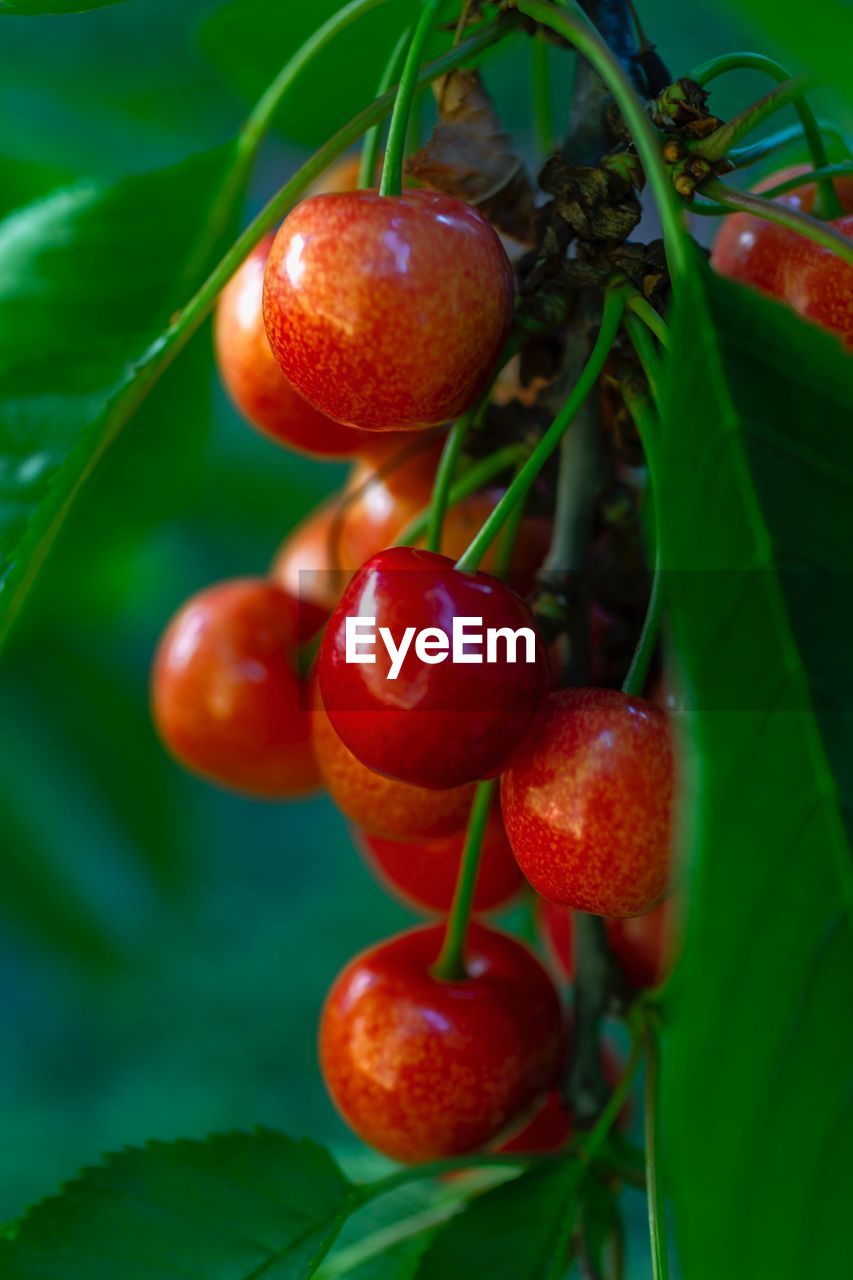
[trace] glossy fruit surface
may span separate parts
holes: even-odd
[[[349,751],[332,726],[319,698],[315,698],[313,721],[313,747],[322,778],[328,792],[338,808],[368,835],[394,840],[421,840],[447,836],[462,831],[466,826],[474,792],[473,783],[439,792],[387,778],[367,768]]]
[[[513,278],[507,257],[494,230],[474,208],[447,196],[413,190],[391,198],[361,191],[312,197],[295,206],[276,234],[265,272],[264,315],[269,341],[289,381],[320,410],[341,422],[371,430],[416,429],[448,422],[469,407],[486,383],[508,333],[513,305]]]
[[[264,326],[262,309],[264,268],[272,241],[271,235],[259,243],[221,292],[215,315],[214,340],[220,375],[236,407],[250,423],[278,442],[305,453],[323,457],[344,457],[354,455],[364,442],[365,434],[331,420],[302,398],[285,376],[271,350]]]
[[[502,806],[507,832],[520,867],[537,892],[550,901],[600,915],[619,917],[639,915],[662,903],[669,883],[674,779],[673,743],[670,722],[664,713],[643,700],[610,689],[567,689],[552,695],[535,729],[502,778]]]
[[[294,662],[296,640],[293,601],[274,584],[247,577],[217,585],[194,596],[171,621],[159,644],[152,673],[152,705],[156,725],[168,749],[189,769],[223,785],[260,796],[281,797],[306,793],[320,784],[310,740],[310,721]]]
[[[723,275],[738,280],[786,303],[801,315],[828,330],[838,333],[848,346],[853,345],[853,267],[842,262],[835,254],[792,231],[749,214],[739,212],[726,217],[714,244],[711,261],[715,269]],[[845,214],[830,224],[848,238],[853,238],[853,178],[840,178],[834,183]],[[805,184],[776,198],[781,203],[811,214],[815,197],[815,184]],[[781,171],[764,180],[755,190],[760,191],[807,170],[799,166]]]
[[[440,839],[413,841],[392,840],[356,832],[356,842],[365,860],[379,880],[410,906],[430,912],[448,913],[452,902],[466,837],[465,829]],[[505,903],[519,891],[523,881],[506,836],[497,806],[490,815],[484,836],[473,904],[474,911],[490,911]],[[434,799],[451,793],[428,792]]]
[[[441,789],[496,775],[502,770],[530,727],[549,685],[547,656],[530,611],[519,596],[488,574],[461,574],[447,557],[399,546],[374,556],[354,577],[328,623],[319,655],[319,679],[324,705],[339,736],[362,763],[382,774],[420,786]],[[496,646],[496,661],[485,662],[485,647],[466,646],[468,657],[480,656],[479,663],[453,661],[449,652],[441,662],[426,663],[418,654],[413,640],[395,679],[390,679],[391,658],[378,636],[385,627],[398,645],[409,628],[417,635],[428,629],[451,638],[455,618],[481,619],[474,631],[505,628],[515,632],[524,627],[531,636],[531,659],[528,663],[525,639],[518,641],[518,662],[508,662],[508,645],[502,639]],[[374,664],[346,661],[346,618],[372,619],[377,639]]]
[[[552,1083],[558,1070],[562,1038],[561,1013],[554,985],[534,955],[514,939],[474,923],[468,938],[468,978],[460,982],[442,982],[430,975],[443,939],[443,925],[417,929],[380,944],[353,960],[337,978],[326,1001],[320,1028],[320,1055],[323,1074],[334,1102],[356,1133],[377,1150],[408,1163],[475,1150],[487,1142]]]
[[[612,919],[605,922],[608,941],[629,987],[638,990],[656,986],[666,978],[671,970],[673,955],[673,926],[672,915],[675,898],[671,896],[657,908],[643,915],[624,919]],[[542,900],[540,919],[548,945],[565,977],[570,980],[574,977],[573,928],[571,913],[568,909]]]

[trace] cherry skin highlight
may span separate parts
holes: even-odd
[[[453,898],[466,838],[465,829],[443,838],[428,840],[394,840],[356,832],[356,843],[364,859],[379,880],[408,905],[420,910],[442,914],[449,912]],[[504,904],[517,894],[523,881],[506,837],[498,807],[490,814],[484,835],[472,910],[479,912],[491,911]],[[434,798],[453,793],[427,792]]]
[[[502,778],[502,808],[508,836],[522,871],[538,893],[549,901],[612,918],[640,915],[659,905],[667,895],[670,872],[674,778],[673,744],[670,723],[665,714],[647,702],[611,689],[567,689],[551,696],[538,723]]]
[[[444,983],[431,975],[445,933],[442,925],[421,928],[388,940],[356,957],[337,978],[327,998],[320,1025],[320,1059],[325,1082],[338,1109],[357,1134],[372,1147],[407,1164],[475,1150],[491,1140],[553,1082],[559,1066],[562,1040],[561,1011],[554,985],[534,955],[517,940],[475,923],[470,926],[467,955],[468,979]]]
[[[318,668],[322,698],[333,727],[353,754],[370,769],[416,786],[443,789],[499,774],[526,735],[549,688],[548,657],[528,607],[513,591],[486,573],[461,574],[447,557],[402,546],[375,555],[352,579],[329,622],[321,646]],[[527,628],[533,634],[532,661],[527,663],[525,639],[520,639],[516,662],[508,662],[508,646],[502,639],[497,645],[496,662],[486,662],[483,648],[469,650],[484,659],[477,664],[454,662],[449,652],[442,662],[427,664],[418,655],[413,640],[395,679],[390,679],[391,659],[380,638],[380,628],[387,628],[398,644],[409,627],[417,634],[430,628],[451,638],[454,618],[482,618],[475,630]],[[375,618],[374,664],[346,662],[346,618]]]
[[[511,322],[514,286],[507,255],[491,225],[472,207],[448,196],[417,190],[386,197],[367,191],[321,195],[304,200],[288,215],[274,238],[265,273],[264,314],[269,342],[285,374],[300,393],[326,415],[351,426],[376,431],[425,428],[450,421],[470,406],[484,387],[502,349]]]
[[[247,578],[223,583],[194,595],[172,620],[162,638],[153,664],[151,693],[154,718],[161,737],[172,754],[190,770],[227,787],[257,796],[282,797],[305,794],[317,788],[319,776],[310,741],[310,717],[302,702],[303,693],[294,662],[297,639],[293,599],[267,581]]]
[[[675,897],[670,897],[657,908],[641,916],[607,920],[605,927],[610,947],[614,954],[628,986],[635,991],[657,986],[667,978],[672,968],[674,945],[672,917]],[[539,916],[540,925],[549,949],[564,977],[571,981],[574,976],[573,924],[570,910],[542,900]]]
[[[853,268],[830,251],[787,229],[747,213],[739,212],[726,217],[714,244],[711,260],[714,267],[720,274],[742,282],[786,303],[805,318],[841,337],[848,347],[853,346]],[[835,181],[836,192],[846,213],[829,224],[848,238],[853,238],[853,178],[842,178]],[[812,212],[816,193],[814,183],[805,184],[775,198],[777,202],[808,213]],[[794,166],[772,175],[755,188],[759,192],[808,170],[805,166]]]
[[[364,838],[376,837],[387,840],[418,841],[450,836],[466,828],[474,791],[474,783],[438,792],[387,778],[367,768],[350,752],[333,728],[319,697],[315,697],[312,732],[313,748],[323,782],[330,796],[340,810],[363,830]]]
[[[262,306],[264,270],[272,240],[270,236],[260,242],[223,289],[218,302],[214,324],[214,340],[220,376],[235,406],[250,423],[269,437],[290,448],[318,457],[348,457],[357,452],[365,440],[365,434],[331,420],[300,396],[285,376],[271,350],[264,326]]]

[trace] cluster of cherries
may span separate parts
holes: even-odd
[[[475,616],[492,629],[538,628],[524,599],[487,571],[460,572],[454,564],[501,495],[490,488],[449,509],[440,553],[392,543],[429,503],[445,425],[468,409],[487,386],[510,329],[514,291],[512,270],[499,236],[474,207],[422,189],[391,197],[355,189],[354,166],[348,161],[287,217],[275,236],[260,244],[223,291],[215,322],[220,375],[243,416],[282,445],[317,456],[355,459],[345,491],[313,514],[280,548],[268,577],[229,581],[198,594],[176,615],[161,641],[153,672],[153,709],[164,743],[189,769],[224,786],[269,799],[302,795],[322,784],[356,829],[356,844],[380,880],[427,914],[450,911],[477,782],[500,777],[500,800],[488,818],[472,907],[478,913],[507,903],[526,878],[541,899],[541,921],[557,968],[572,975],[571,909],[606,916],[609,940],[630,987],[652,985],[666,975],[674,753],[669,718],[659,706],[610,688],[553,689],[546,646],[537,639],[533,662],[510,662],[507,650],[491,664],[425,663],[409,652],[393,682],[380,648],[372,665],[346,661],[346,618],[369,616],[390,632],[449,633],[454,618]],[[568,1140],[572,1121],[554,1088],[566,1050],[566,1026],[553,978],[529,948],[478,921],[467,929],[463,974],[435,972],[446,931],[443,922],[415,929],[360,954],[339,976],[327,999],[320,1030],[321,1067],[332,1096],[349,1123],[370,1145],[408,1163],[501,1143],[515,1150],[552,1148]],[[549,521],[526,515],[516,544],[515,567],[533,578],[550,541]],[[744,230],[734,218],[724,248],[743,277]],[[305,658],[321,637],[318,658],[304,675]]]

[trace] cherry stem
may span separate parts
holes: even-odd
[[[656,519],[653,537],[655,541],[654,566],[650,593],[641,633],[636,646],[629,670],[622,685],[623,692],[633,696],[641,696],[644,690],[650,665],[656,648],[661,623],[663,607],[662,577]],[[625,401],[640,436],[647,458],[651,455],[655,442],[660,436],[660,423],[647,393],[629,381],[624,384],[622,390]],[[652,504],[657,495],[652,487]]]
[[[448,435],[435,475],[430,506],[428,510],[428,520],[426,542],[427,550],[440,553],[441,549],[444,520],[456,467],[469,431],[474,421],[475,412],[471,411],[453,424]]]
[[[509,573],[512,566],[512,560],[517,540],[523,520],[527,494],[524,494],[512,512],[505,526],[499,548],[494,569],[494,576],[504,580]],[[522,466],[521,462],[517,469],[516,475]]]
[[[645,1044],[646,1066],[644,1121],[645,1153],[648,1216],[652,1261],[653,1280],[668,1280],[668,1254],[666,1244],[664,1210],[658,1155],[658,1129],[660,1058],[659,1040],[653,1013],[643,1010],[643,1039]]]
[[[787,106],[798,102],[815,83],[811,76],[803,74],[789,79],[750,105],[711,134],[693,144],[690,149],[693,154],[697,154],[710,161],[723,160],[732,148],[773,114]]]
[[[817,180],[820,176],[841,177],[853,175],[853,161],[826,165],[823,170],[806,171],[763,190],[760,194],[764,199],[772,199]],[[732,210],[720,204],[703,203],[694,201],[687,205],[690,212],[703,216],[727,216]]]
[[[781,84],[792,79],[790,72],[780,63],[766,55],[750,52],[736,52],[712,59],[695,68],[688,78],[704,86],[720,75],[730,71],[747,69],[766,73]],[[828,160],[824,142],[814,111],[806,98],[801,98],[795,105],[809,150],[814,168],[822,170],[827,166]],[[820,219],[831,219],[841,216],[843,209],[830,176],[819,181],[815,212]]]
[[[450,508],[477,492],[498,475],[510,469],[530,453],[522,443],[514,443],[505,446],[466,469],[449,491],[447,507]],[[397,537],[394,545],[412,545],[424,535],[428,528],[432,511],[432,504],[418,514]]]
[[[849,265],[853,265],[853,243],[843,235],[830,226],[797,209],[767,199],[762,196],[728,187],[717,179],[702,184],[701,193],[709,195],[719,203],[733,210],[746,212],[786,228],[831,251]]]
[[[359,188],[368,189],[374,186],[379,155],[381,136],[381,128],[378,123],[365,133],[360,160],[358,183]],[[404,57],[411,38],[411,28],[401,34],[387,63],[378,86],[377,96],[381,96],[393,86],[401,72]]]
[[[424,48],[435,23],[440,0],[423,0],[422,9],[408,47],[391,118],[379,191],[382,196],[399,196],[402,190],[403,166],[409,116],[415,94],[418,88],[420,67]]]
[[[739,169],[747,167],[764,159],[779,150],[789,146],[803,137],[803,129],[799,123],[780,130],[759,141],[743,147],[734,149],[728,153],[727,160]],[[830,138],[846,155],[850,155],[848,141],[843,131],[831,120],[820,118],[817,123],[823,138]]]
[[[549,45],[542,31],[538,31],[531,42],[531,71],[533,122],[537,144],[540,152],[548,156],[555,148],[550,76],[550,60]]]
[[[636,315],[655,336],[664,348],[669,348],[669,333],[666,323],[657,311],[642,294],[635,290],[629,290],[626,294],[626,305],[629,311]]]
[[[631,1091],[642,1055],[642,1046],[640,1038],[632,1026],[632,1042],[628,1060],[624,1071],[592,1129],[586,1134],[580,1137],[578,1143],[579,1155],[591,1162],[597,1156],[619,1116]]]
[[[565,38],[593,65],[618,105],[632,136],[648,182],[657,203],[662,223],[668,264],[674,291],[689,274],[692,254],[683,218],[683,208],[675,195],[669,175],[662,159],[659,137],[626,71],[575,0],[565,0],[565,7],[559,9],[544,0],[514,0],[520,12],[549,27]]]
[[[660,402],[662,378],[660,360],[649,328],[633,314],[625,314],[625,327],[643,370],[656,405]]]
[[[561,439],[598,379],[617,335],[624,308],[624,300],[620,292],[608,292],[605,296],[601,325],[590,355],[575,385],[562,408],[457,563],[457,568],[465,573],[475,571],[500,530],[559,444]]]
[[[441,950],[432,971],[433,976],[442,981],[451,982],[463,981],[467,976],[465,965],[465,947],[485,831],[492,803],[496,781],[492,779],[478,783],[472,804],[461,863]]]

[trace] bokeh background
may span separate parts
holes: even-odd
[[[186,595],[222,577],[264,571],[286,531],[343,478],[344,469],[283,453],[242,424],[217,389],[206,329],[180,360],[95,474],[3,662],[0,707],[0,1221],[11,1217],[107,1148],[262,1123],[328,1141],[343,1153],[356,1148],[327,1100],[315,1065],[315,1024],[325,991],[338,968],[359,948],[412,920],[376,886],[354,852],[342,821],[325,799],[284,806],[253,803],[218,792],[178,771],[157,745],[147,711],[147,671],[159,631]],[[178,161],[232,137],[255,93],[313,26],[336,6],[329,0],[241,0],[223,7],[205,0],[130,0],[99,12],[59,18],[6,18],[0,25],[0,206],[10,210],[68,180],[121,176]],[[303,157],[349,114],[387,53],[356,26],[297,85],[259,165],[249,208],[268,197]],[[675,74],[714,54],[757,43],[726,6],[638,0],[644,25]],[[525,50],[519,44],[491,55],[485,72],[507,124],[531,155]],[[766,80],[746,75],[720,83],[714,107],[723,116],[766,88]],[[556,109],[565,115],[571,83],[571,57],[553,53]],[[134,254],[119,228],[105,254]]]

